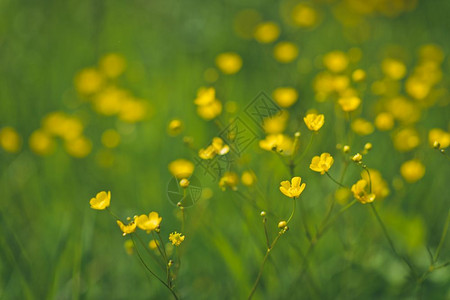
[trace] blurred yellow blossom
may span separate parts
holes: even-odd
[[[13,153],[17,152],[20,150],[22,142],[21,138],[15,129],[11,127],[5,127],[0,129],[0,145],[5,151]]]
[[[157,240],[150,240],[149,245],[148,243],[149,248],[153,250],[157,249],[157,248],[159,245],[159,241]]]
[[[298,101],[298,94],[297,90],[291,87],[278,87],[280,88],[276,88],[273,92],[272,95],[277,104],[284,108],[290,107],[291,106]]]
[[[91,152],[92,148],[92,142],[87,138],[83,136],[81,136],[71,140],[67,140],[64,145],[67,152],[69,154],[74,157],[78,158],[82,158],[85,157]]]
[[[418,132],[413,128],[403,128],[396,132],[393,136],[394,147],[399,151],[403,152],[410,151],[415,148],[420,144],[420,138]]]
[[[306,182],[301,184],[301,177],[292,177],[291,182],[287,181],[282,181],[280,184],[280,191],[286,196],[291,198],[295,198],[299,197],[301,193],[302,193],[306,186]]]
[[[366,77],[366,72],[364,70],[360,69],[356,69],[352,74],[352,79],[354,82],[358,82],[363,81]]]
[[[398,80],[401,79],[405,76],[406,72],[406,67],[404,63],[398,60],[390,58],[387,58],[383,60],[382,65],[382,70],[385,75],[394,80]]]
[[[116,130],[112,129],[108,129],[102,133],[101,140],[102,143],[105,147],[110,148],[114,148],[118,146],[120,142],[120,135]]]
[[[225,172],[223,176],[220,178],[219,185],[222,190],[226,190],[224,189],[229,188],[232,190],[237,190],[237,185],[239,182],[239,178],[237,174],[233,172]]]
[[[97,194],[95,198],[91,198],[90,203],[91,208],[94,209],[99,210],[103,210],[110,206],[111,194],[111,192],[109,191],[107,192],[103,191],[98,193]]]
[[[111,78],[115,78],[117,77],[123,73],[126,67],[126,63],[124,58],[119,54],[115,53],[110,53],[101,58],[99,65],[100,65],[100,69],[105,76]]]
[[[174,119],[170,121],[168,125],[168,131],[169,135],[173,136],[177,136],[178,135],[182,132],[183,128],[183,123],[181,120],[177,119]]]
[[[215,61],[218,68],[225,74],[232,74],[236,73],[241,69],[242,65],[242,59],[237,53],[231,52],[225,52],[227,53],[222,53],[217,56]]]
[[[46,132],[43,130],[39,129],[34,131],[31,135],[29,139],[29,145],[31,150],[35,153],[39,155],[48,155],[52,153],[55,147],[55,144],[53,138]]]
[[[292,10],[291,16],[293,21],[295,25],[306,28],[308,27],[312,27],[318,23],[318,19],[319,19],[317,11],[311,6],[307,3],[298,3]]]
[[[390,99],[386,105],[387,110],[389,111],[394,118],[406,124],[410,124],[415,122],[420,119],[421,113],[419,107],[414,103],[404,97],[397,97]]]
[[[230,149],[228,145],[226,145],[222,139],[218,137],[214,137],[212,143],[207,148],[203,148],[199,150],[199,157],[203,159],[211,159],[215,157],[217,155],[224,155],[228,153]]]
[[[347,56],[344,52],[340,51],[333,51],[326,54],[323,59],[323,62],[326,68],[331,71],[337,73],[344,71],[347,67],[349,62]]]
[[[394,126],[394,120],[393,115],[387,112],[382,112],[377,115],[375,119],[375,125],[379,130],[384,131],[392,129]]]
[[[294,44],[290,42],[284,41],[276,44],[274,48],[274,56],[276,60],[282,63],[287,63],[291,62],[297,58],[298,54],[298,47]]]
[[[270,134],[263,140],[259,141],[259,146],[263,149],[269,151],[276,151],[282,154],[283,155],[288,155],[292,154],[293,148],[293,141],[290,137],[283,134]]]
[[[174,246],[178,246],[185,240],[185,236],[180,233],[176,232],[170,233],[169,238],[169,239]]]
[[[134,221],[139,228],[149,233],[154,230],[158,229],[162,220],[162,219],[157,212],[150,212],[148,216],[144,214],[139,216],[134,219]]]
[[[147,116],[148,110],[148,106],[146,101],[137,99],[128,98],[123,101],[123,102],[119,112],[119,116],[120,120],[130,123],[134,123],[140,121],[141,121]]]
[[[425,167],[421,162],[420,160],[414,159],[410,160],[403,163],[400,168],[400,172],[402,176],[407,182],[412,183],[417,181],[423,177],[425,173]]]
[[[366,191],[368,184],[367,180],[361,179],[354,184],[351,189],[355,198],[363,204],[371,203],[375,200],[376,196],[374,193],[369,193]]]
[[[133,240],[129,239],[124,242],[124,246],[125,250],[128,255],[132,255],[134,251],[134,244]]]
[[[389,195],[390,191],[387,183],[383,178],[380,172],[374,169],[368,169],[368,170],[370,174],[370,179],[372,186],[372,191],[376,196],[376,198],[381,200],[382,199]],[[367,180],[365,181],[369,182],[369,177],[366,171],[362,171],[361,174],[362,179]]]
[[[133,221],[126,225],[122,222],[122,221],[118,220],[116,221],[119,227],[123,233],[123,237],[124,236],[127,234],[129,234],[135,232],[136,228],[136,224]]]
[[[362,136],[371,134],[374,130],[374,127],[371,122],[368,121],[362,118],[358,118],[354,120],[353,120],[351,124],[351,129],[357,134]]]
[[[356,153],[351,159],[353,160],[351,161],[357,162],[361,162],[363,157],[362,156],[360,153]]]
[[[434,128],[429,131],[428,136],[430,145],[433,146],[435,142],[439,142],[440,148],[447,148],[450,144],[450,133],[443,130],[439,128]]]
[[[244,171],[241,176],[241,180],[244,185],[247,186],[251,186],[255,183],[256,179],[256,176],[253,171]]]
[[[98,70],[94,68],[86,68],[81,71],[77,75],[75,79],[75,84],[77,91],[81,94],[87,95],[92,94],[99,91],[102,87],[104,83],[104,78]]]
[[[118,114],[121,109],[125,99],[129,98],[129,93],[126,91],[113,86],[109,86],[101,91],[93,97],[92,104],[94,109],[97,113],[108,116]]]
[[[334,160],[332,156],[328,153],[323,153],[319,156],[315,156],[313,157],[310,165],[310,169],[316,172],[318,172],[322,174],[322,175],[330,169],[334,162]]]
[[[280,113],[272,117],[268,117],[263,120],[263,127],[266,134],[273,134],[282,133],[285,129],[287,125],[287,122],[289,118],[289,114],[287,110],[282,110]]]
[[[255,30],[254,35],[255,38],[258,42],[263,43],[270,43],[276,40],[280,34],[280,29],[278,25],[276,23],[272,22],[265,22],[258,24]]]
[[[304,118],[304,121],[308,129],[312,131],[317,132],[323,126],[324,122],[324,116],[325,115],[321,114],[309,113],[311,114],[307,114]]]
[[[351,97],[343,97],[339,98],[338,103],[343,111],[348,112],[350,112],[356,110],[359,106],[361,102],[361,100],[359,97],[353,96],[349,96]]]
[[[194,170],[194,165],[191,161],[184,159],[176,159],[178,160],[172,161],[169,165],[169,170],[172,175],[179,179],[186,178],[190,177],[192,174]]]

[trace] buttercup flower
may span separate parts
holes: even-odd
[[[223,53],[218,55],[216,58],[216,64],[221,71],[225,74],[232,74],[236,73],[241,69],[242,65],[242,59],[237,53],[231,52],[226,52],[228,53]]]
[[[185,240],[185,236],[180,233],[177,233],[176,231],[172,233],[170,233],[169,238],[169,239],[172,243],[172,245],[178,246]]]
[[[291,179],[291,183],[288,181],[282,181],[280,184],[280,191],[285,195],[288,197],[293,198],[299,197],[305,188],[306,184],[305,183],[301,184],[301,177],[294,177]]]
[[[294,144],[292,139],[290,137],[283,134],[270,134],[263,140],[259,141],[259,147],[267,151],[276,151],[282,154],[283,155],[289,155],[292,153]]]
[[[143,214],[135,218],[134,223],[141,229],[147,231],[147,233],[149,233],[159,227],[163,217],[159,217],[158,213],[156,212],[151,212],[148,216]]]
[[[312,160],[310,165],[310,169],[316,172],[320,172],[322,175],[329,170],[332,165],[333,165],[334,161],[333,157],[328,153],[323,153],[319,156],[314,156]]]
[[[219,182],[219,186],[220,186],[222,190],[225,190],[227,187],[233,190],[237,190],[237,185],[239,181],[239,178],[237,174],[233,172],[225,172],[225,173],[221,178]]]
[[[135,232],[136,228],[136,226],[135,222],[132,222],[126,225],[122,222],[119,220],[117,220],[117,223],[119,227],[123,233],[123,237],[124,236],[127,234],[129,234]]]
[[[179,179],[186,178],[191,176],[194,170],[194,165],[191,161],[184,159],[178,159],[174,161],[172,161],[169,165],[169,170],[172,175]]]
[[[324,123],[324,115],[322,114],[317,114],[311,113],[304,117],[304,121],[309,130],[317,132],[323,125]]]
[[[92,209],[101,210],[103,210],[110,206],[110,204],[111,194],[109,190],[107,193],[104,191],[97,193],[96,197],[95,198],[91,198],[90,203]]]
[[[368,184],[367,180],[361,179],[354,184],[351,189],[355,198],[363,204],[370,203],[374,201],[376,197],[374,193],[370,193],[370,194],[366,192],[366,188]]]
[[[338,100],[338,103],[343,111],[348,112],[350,112],[356,110],[359,106],[361,102],[360,98],[359,98],[355,96],[350,96],[352,97],[343,97]]]
[[[217,137],[214,137],[212,143],[207,148],[203,148],[199,150],[199,157],[206,160],[214,158],[217,155],[224,155],[228,153],[230,149],[228,145],[224,144],[224,142],[221,138]]]
[[[423,177],[425,173],[425,167],[419,160],[415,159],[414,160],[410,160],[405,162],[401,165],[400,172],[402,176],[407,182],[412,183],[417,181]]]

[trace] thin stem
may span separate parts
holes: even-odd
[[[291,214],[288,219],[286,223],[287,223],[288,225],[291,220],[295,212],[296,206],[296,199],[294,196],[293,201],[293,208]]]
[[[365,170],[368,175],[369,183],[369,193],[372,193],[372,183],[370,173],[366,165],[361,164],[361,167]]]
[[[266,240],[267,247],[270,248],[270,243],[268,234],[267,225],[267,219],[265,216],[263,219],[263,224]]]
[[[447,233],[450,222],[450,210],[449,210],[444,226],[442,234],[437,249],[433,258],[433,263],[437,261],[439,257],[441,249],[444,243]]]
[[[299,206],[300,213],[306,236],[309,241],[311,241],[311,235],[309,229],[307,225],[305,212],[304,211],[303,203],[304,202],[300,201]]]
[[[346,187],[342,184],[336,180],[327,172],[324,173],[335,183],[340,186],[344,188],[348,188]]]
[[[133,234],[131,234],[131,238],[132,240],[137,253],[140,261],[146,270],[148,271],[156,278],[166,287],[167,287],[174,297],[177,300],[179,299],[175,293],[169,285],[167,284],[157,275],[149,268],[143,259],[138,249],[134,240]]]
[[[120,220],[120,218],[113,212],[112,211],[108,206],[107,208],[106,208],[109,213],[117,220]]]
[[[168,258],[167,253],[165,247],[165,245],[160,234],[160,231],[158,231],[160,230],[156,231],[162,246],[164,254],[165,257],[167,262],[168,262]]]
[[[156,257],[155,256],[145,244],[142,240],[140,236],[136,233],[137,238],[140,243],[145,250],[146,248],[147,253],[160,265],[163,270],[165,269],[164,264],[161,260]]]
[[[312,144],[314,137],[315,133],[313,133],[315,132],[311,133],[310,139],[308,144],[304,151],[302,153],[299,159],[297,160],[300,161],[301,161],[307,153]]]

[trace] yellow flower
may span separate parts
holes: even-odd
[[[316,10],[308,4],[304,3],[300,3],[293,8],[291,16],[293,21],[297,26],[302,27],[311,27],[317,24],[319,17],[318,19],[318,14]]]
[[[299,197],[305,188],[306,184],[305,183],[301,184],[301,177],[294,177],[291,179],[291,183],[288,181],[282,181],[280,184],[280,191],[285,195],[288,197],[293,198]]]
[[[278,37],[280,33],[280,29],[278,25],[276,23],[272,22],[263,22],[265,23],[260,23],[256,28],[254,34],[255,39],[259,42],[262,43],[270,43],[276,40]]]
[[[108,129],[102,133],[101,140],[102,143],[105,147],[110,148],[114,148],[118,146],[120,142],[120,135],[116,130],[112,129]]]
[[[19,151],[21,146],[21,139],[19,135],[15,129],[11,127],[5,127],[0,130],[0,145],[5,151],[9,152],[14,153]]]
[[[215,157],[217,155],[224,155],[228,153],[230,149],[228,145],[224,144],[224,142],[221,138],[217,137],[214,137],[212,143],[207,148],[203,148],[199,150],[199,157],[206,160],[207,159],[211,159]]]
[[[132,255],[134,251],[134,245],[133,240],[129,239],[125,241],[124,244],[125,251],[126,251],[128,255]]]
[[[388,185],[384,179],[382,177],[380,172],[376,170],[372,169],[369,169],[371,186],[372,186],[372,191],[376,196],[376,198],[381,200],[382,199],[386,197],[390,193]],[[369,182],[369,176],[365,170],[361,172],[361,177],[368,182]]]
[[[393,137],[394,146],[398,151],[403,152],[410,151],[415,148],[420,144],[420,140],[419,133],[413,128],[404,128],[395,133]]]
[[[194,170],[194,165],[191,161],[184,159],[178,159],[176,160],[171,162],[168,167],[171,174],[177,178],[179,179],[186,178],[190,177],[192,174]]]
[[[109,116],[114,115],[119,113],[124,102],[130,96],[128,92],[122,89],[113,86],[109,86],[96,94],[92,101],[93,109],[99,114]]]
[[[361,179],[354,184],[351,189],[355,198],[363,204],[370,203],[374,201],[376,197],[374,193],[370,193],[370,194],[366,192],[366,188],[368,184],[367,180]]]
[[[225,190],[227,187],[232,189],[233,191],[237,190],[237,185],[239,181],[239,178],[237,174],[233,172],[225,172],[223,176],[221,178],[219,182],[219,186],[220,186],[222,190]]]
[[[159,245],[159,241],[155,240],[151,240],[149,243],[149,248],[153,250],[157,249],[157,248]]]
[[[410,160],[405,162],[401,165],[400,172],[402,176],[407,182],[412,183],[417,181],[423,177],[425,173],[425,167],[419,160],[415,159],[414,160]]]
[[[177,246],[178,246],[185,240],[185,236],[180,233],[177,233],[176,231],[172,233],[170,233],[169,238],[169,239],[172,243],[172,245]]]
[[[177,119],[172,119],[174,120],[171,120],[168,126],[168,131],[169,135],[173,136],[177,136],[178,135],[182,132],[183,128],[183,123],[181,120]]]
[[[96,197],[95,198],[91,198],[90,203],[92,209],[101,210],[103,210],[110,206],[111,194],[109,190],[107,193],[104,191],[101,192],[97,193]]]
[[[255,183],[256,179],[256,176],[253,171],[244,171],[241,176],[241,180],[244,185],[247,186],[251,186]]]
[[[40,155],[48,155],[52,153],[55,147],[55,145],[54,141],[50,135],[44,131],[39,129],[34,131],[31,135],[29,139],[29,145],[32,151],[37,154]]]
[[[435,142],[439,142],[440,148],[447,148],[450,144],[450,133],[438,128],[435,128],[430,130],[428,135],[429,139],[429,142],[432,147]]]
[[[356,110],[359,106],[361,102],[360,98],[359,98],[355,96],[351,96],[349,97],[343,97],[338,100],[338,103],[343,111],[348,112],[350,112]]]
[[[162,220],[162,216],[160,218],[157,212],[150,212],[148,216],[144,214],[139,216],[134,219],[135,224],[141,229],[148,232],[149,233],[154,230],[158,228],[159,228],[160,224]]]
[[[88,68],[83,70],[75,77],[75,84],[77,91],[81,94],[92,94],[99,91],[102,86],[104,82],[104,79],[101,73],[97,70],[93,68]]]
[[[352,131],[362,136],[371,134],[374,130],[374,127],[371,122],[368,121],[362,118],[357,118],[351,123],[351,127]]]
[[[179,183],[180,187],[185,188],[187,188],[189,186],[190,182],[188,179],[184,178],[180,180]]]
[[[91,152],[92,148],[92,143],[88,138],[81,136],[75,139],[66,141],[65,144],[65,148],[68,154],[72,156],[77,158],[81,158],[85,157]]]
[[[366,76],[366,72],[364,70],[360,69],[356,69],[352,74],[352,80],[355,82],[359,82],[364,80]]]
[[[206,120],[211,120],[218,116],[222,111],[222,104],[221,102],[217,100],[213,100],[211,103],[197,107],[197,112],[200,117]]]
[[[310,169],[316,172],[320,172],[322,175],[329,170],[332,165],[333,165],[334,161],[333,157],[328,153],[323,153],[319,156],[315,156],[313,157],[310,165]]]
[[[292,106],[298,99],[298,91],[291,87],[279,87],[273,91],[272,95],[277,104],[284,108],[286,108]]]
[[[123,233],[123,237],[124,236],[127,234],[129,234],[135,232],[136,228],[136,224],[132,221],[132,222],[126,225],[122,222],[119,220],[117,220],[117,223],[119,227]]]
[[[375,119],[375,125],[378,129],[382,131],[386,131],[392,129],[394,125],[394,119],[392,115],[392,114],[385,112],[378,114]]]
[[[290,42],[283,41],[275,45],[274,50],[274,55],[275,59],[282,63],[287,63],[291,62],[297,58],[298,54],[298,47],[294,44]]]
[[[394,80],[398,80],[403,78],[405,76],[406,72],[406,67],[404,63],[395,59],[387,58],[383,60],[382,65],[382,70],[384,74]]]
[[[242,65],[242,59],[237,53],[231,52],[226,52],[228,53],[223,53],[218,55],[215,60],[216,64],[221,71],[226,74],[232,74],[236,73],[241,69]]]
[[[144,119],[147,115],[149,110],[148,103],[143,100],[136,99],[130,98],[126,98],[123,102],[120,109],[119,115],[119,119],[125,122],[131,123],[135,123]]]
[[[347,56],[344,52],[340,51],[334,51],[325,55],[323,59],[323,62],[326,68],[333,72],[338,73],[345,70],[347,67],[349,62]]]
[[[280,113],[275,116],[265,118],[263,122],[264,131],[268,134],[277,134],[283,132],[285,129],[289,118],[289,114],[287,110],[282,110]]]
[[[324,123],[324,115],[322,114],[318,114],[310,113],[312,114],[307,114],[305,118],[304,116],[304,121],[309,130],[317,132],[323,125]]]
[[[270,134],[263,140],[259,141],[259,147],[267,151],[276,151],[282,154],[283,155],[291,155],[293,150],[294,144],[292,139],[288,136],[281,134]]]
[[[211,103],[215,100],[215,89],[212,87],[207,88],[205,87],[201,87],[197,92],[197,97],[194,101],[194,104],[200,106],[202,106],[207,105]]]
[[[359,162],[362,161],[362,155],[360,153],[356,153],[351,159],[355,162]]]

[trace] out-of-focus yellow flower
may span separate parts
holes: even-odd
[[[198,106],[197,108],[197,112],[199,116],[206,120],[210,120],[213,119],[219,115],[222,111],[222,104],[220,101],[216,100],[209,104],[202,106]]]
[[[433,146],[435,142],[439,142],[440,148],[447,148],[450,144],[450,133],[443,130],[439,128],[435,128],[430,130],[428,136],[430,145]]]
[[[369,193],[365,190],[368,184],[367,180],[361,179],[354,184],[351,189],[355,198],[363,204],[371,203],[375,200],[376,196],[374,193]]]
[[[288,136],[281,134],[272,134],[267,136],[264,140],[259,141],[259,147],[267,151],[276,151],[282,154],[283,155],[291,155],[293,150],[293,140]]]
[[[124,58],[120,55],[116,53],[112,53],[105,55],[100,61],[99,66],[100,64],[100,69],[105,76],[111,78],[115,78],[117,77],[123,73],[126,67],[126,63]]]
[[[237,174],[233,172],[225,172],[223,176],[220,178],[219,185],[222,190],[224,190],[227,188],[229,188],[234,191],[237,190],[237,186],[239,182],[239,178]]]
[[[289,119],[289,115],[288,111],[282,110],[279,114],[273,117],[269,117],[264,119],[263,124],[264,131],[268,134],[275,134],[280,133],[284,131],[286,127],[288,119]]]
[[[215,62],[218,68],[225,74],[234,74],[238,72],[241,68],[243,63],[241,58],[237,53],[231,52],[225,52],[227,53],[222,53],[217,56]]]
[[[188,187],[190,183],[190,181],[188,179],[184,178],[180,180],[179,183],[180,187],[184,188],[184,189]]]
[[[0,145],[5,151],[9,152],[14,153],[19,151],[22,143],[21,138],[15,129],[11,127],[5,127],[1,129],[0,130]]]
[[[335,51],[328,53],[324,56],[323,61],[324,64],[327,69],[333,72],[338,73],[343,71],[347,68],[349,61],[347,56],[344,52],[340,51]]]
[[[370,181],[372,185],[372,191],[376,196],[376,198],[381,200],[382,199],[389,195],[390,191],[387,183],[383,178],[380,172],[376,170],[372,169],[369,169],[370,177]],[[362,179],[367,180],[365,181],[369,182],[369,177],[366,171],[362,171],[361,174]]]
[[[174,246],[178,246],[185,240],[185,236],[180,233],[176,232],[170,233],[169,238],[169,239]]]
[[[343,97],[339,98],[338,103],[343,111],[348,112],[350,112],[356,110],[359,106],[361,102],[361,100],[359,97],[353,96],[349,96],[351,97]]]
[[[197,93],[197,97],[194,101],[194,104],[201,106],[207,105],[215,101],[215,90],[213,87],[205,88],[207,87],[202,87],[198,89]]]
[[[82,158],[85,157],[91,152],[92,148],[92,142],[87,138],[83,136],[81,136],[74,139],[66,141],[64,145],[67,152],[69,154],[74,157],[78,158]]]
[[[57,111],[48,114],[44,118],[42,122],[42,126],[43,130],[50,134],[58,136],[66,140],[72,140],[77,138],[82,135],[83,129],[83,125],[80,119],[76,117],[69,116],[62,112]]]
[[[322,114],[309,113],[311,114],[307,114],[305,118],[304,116],[304,121],[309,130],[316,132],[324,125],[324,115]]]
[[[415,148],[420,144],[420,138],[418,132],[413,128],[405,128],[396,132],[393,137],[394,147],[399,151],[403,152],[410,151]]]
[[[418,100],[422,100],[426,98],[429,94],[432,86],[427,82],[416,76],[413,76],[408,78],[405,84],[405,89],[407,93],[415,99]]]
[[[55,145],[54,141],[50,135],[44,131],[39,129],[32,133],[29,139],[29,145],[32,151],[37,154],[40,155],[48,155],[52,153],[55,147]]]
[[[387,58],[383,60],[382,65],[382,70],[385,75],[392,79],[397,80],[401,79],[405,76],[406,72],[406,67],[404,63],[398,60],[390,58]]]
[[[183,122],[180,120],[178,119],[174,119],[170,121],[168,127],[168,131],[169,135],[173,136],[177,136],[178,135],[182,132],[183,128]]]
[[[287,181],[283,181],[279,184],[281,185],[279,189],[284,195],[291,198],[295,198],[299,197],[301,193],[302,193],[306,186],[306,182],[301,184],[301,177],[292,177],[291,182]]]
[[[287,63],[291,62],[297,58],[298,54],[298,47],[294,44],[290,42],[284,41],[276,44],[274,48],[274,55],[275,59],[282,63]]]
[[[148,232],[149,233],[154,230],[158,229],[162,220],[162,219],[157,212],[150,212],[148,216],[144,214],[139,216],[134,219],[135,224],[141,229]]]
[[[371,134],[374,130],[374,127],[371,122],[368,121],[362,118],[358,118],[354,120],[353,120],[351,124],[351,129],[357,134],[362,136]]]
[[[110,206],[111,194],[111,192],[109,191],[107,192],[103,191],[98,193],[97,194],[95,198],[91,198],[90,203],[91,208],[94,209],[99,210],[103,210]]]
[[[122,222],[122,221],[118,220],[116,221],[119,227],[123,233],[123,236],[127,235],[125,234],[130,234],[136,231],[136,225],[133,220],[132,222],[126,225]]]
[[[418,106],[404,97],[397,97],[390,99],[386,106],[387,110],[393,115],[395,119],[399,120],[406,124],[414,123],[420,119],[421,112]]]
[[[143,120],[147,115],[148,111],[148,108],[147,101],[129,98],[124,100],[120,109],[119,115],[119,119],[126,122],[131,123],[135,123]]]
[[[125,250],[128,255],[132,255],[134,251],[134,245],[133,240],[129,239],[124,242],[124,246]]]
[[[351,192],[346,188],[340,187],[342,188],[337,189],[334,195],[335,198],[338,203],[342,205],[346,204],[351,195]]]
[[[423,60],[427,60],[434,61],[439,63],[443,61],[445,55],[441,47],[435,44],[425,44],[427,45],[422,45],[419,51],[420,57]]]
[[[101,140],[102,143],[105,147],[110,148],[114,148],[118,146],[120,142],[120,135],[116,130],[112,129],[108,129],[102,133]]]
[[[153,250],[157,249],[157,248],[159,245],[159,241],[155,240],[150,240],[149,244],[149,248]]]
[[[262,18],[260,14],[257,10],[251,9],[245,9],[238,12],[235,17],[233,21],[233,26],[234,30],[239,37],[245,39],[252,39],[254,35],[255,27],[260,23]]]
[[[366,72],[364,70],[360,69],[356,69],[352,74],[352,79],[354,82],[358,82],[363,81],[366,77]]]
[[[104,89],[97,94],[95,96],[92,101],[93,108],[97,113],[108,116],[114,115],[119,113],[125,100],[130,97],[128,92],[122,89],[115,87],[110,86]]]
[[[256,176],[253,171],[244,171],[241,176],[241,179],[242,183],[246,186],[252,186],[256,181]]]
[[[185,178],[189,178],[192,174],[194,170],[194,165],[191,161],[184,159],[178,159],[176,160],[171,162],[168,167],[171,174],[177,178],[180,179]]]
[[[400,172],[402,176],[407,182],[412,183],[417,181],[423,177],[425,173],[425,167],[419,160],[415,159],[411,160],[410,160],[403,163],[400,168]]]
[[[358,162],[362,161],[362,157],[363,158],[361,154],[360,153],[356,153],[351,159],[353,160],[351,161]]]
[[[310,169],[316,172],[318,172],[322,174],[322,175],[330,169],[334,162],[334,160],[332,156],[328,153],[323,153],[319,156],[315,156],[313,157],[310,165]]]
[[[199,157],[203,159],[211,159],[215,157],[217,155],[224,155],[228,153],[230,149],[228,145],[224,144],[224,142],[221,138],[217,137],[214,137],[212,143],[207,148],[203,148],[199,150]]]
[[[315,26],[318,22],[319,17],[317,11],[307,3],[299,3],[292,9],[292,13],[291,16],[294,23],[296,25],[300,27],[306,28]]]
[[[375,119],[375,125],[378,129],[382,131],[386,131],[392,129],[394,125],[394,119],[391,113],[383,112],[379,114],[378,114]]]
[[[86,68],[81,71],[77,75],[75,79],[75,84],[77,91],[81,94],[85,95],[89,95],[98,92],[102,87],[104,83],[104,79],[102,75],[99,71],[94,68]]]
[[[280,33],[280,29],[278,25],[276,23],[272,22],[265,22],[258,24],[255,30],[254,36],[257,41],[261,43],[270,43],[274,41],[278,38]]]
[[[298,93],[296,89],[289,87],[280,87],[274,90],[272,95],[277,104],[284,108],[287,108],[293,105],[298,99]]]

